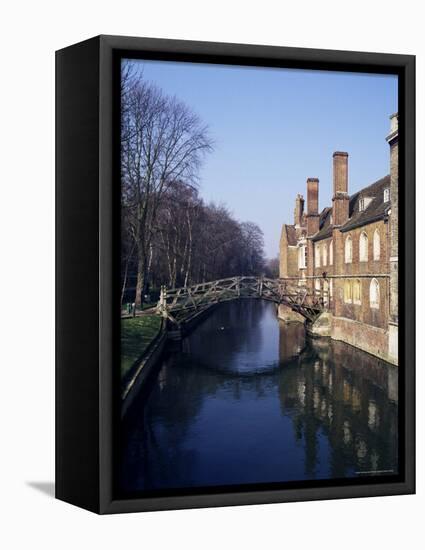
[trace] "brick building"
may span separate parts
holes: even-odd
[[[319,212],[319,179],[307,178],[307,209],[303,196],[298,194],[295,200],[294,224],[283,224],[280,243],[280,278],[297,278],[298,284],[323,297],[327,310],[318,324],[321,328],[316,332],[349,343],[397,365],[398,354],[398,122],[398,114],[390,116],[391,129],[387,139],[390,149],[390,174],[368,185],[354,194],[349,195],[348,166],[348,153],[336,151],[333,155],[333,190],[332,205]],[[279,317],[285,320],[302,320],[299,316],[284,306],[279,307]]]

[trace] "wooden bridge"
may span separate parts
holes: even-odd
[[[201,283],[186,287],[170,289],[162,287],[159,301],[157,305],[157,312],[174,324],[178,325],[189,320],[208,308],[212,305],[237,299],[250,298],[256,298],[271,301],[279,305],[283,304],[300,314],[309,321],[313,322],[325,308],[325,302],[324,297],[315,293],[309,293],[306,287],[298,285],[294,279],[272,279],[264,277],[244,276],[238,276],[214,281]]]

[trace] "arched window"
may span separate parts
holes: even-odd
[[[356,304],[361,304],[361,281],[357,279],[353,283],[353,302]]]
[[[315,247],[315,267],[320,267],[320,245],[316,244]]]
[[[375,309],[379,309],[380,303],[380,289],[379,282],[375,278],[371,280],[370,287],[370,307]]]
[[[350,235],[346,237],[345,244],[345,263],[351,263],[352,261],[352,239]]]
[[[329,246],[329,264],[332,265],[333,265],[333,240],[331,240]]]
[[[353,302],[352,301],[352,286],[351,281],[347,279],[344,283],[344,302],[349,303]]]
[[[366,233],[362,232],[360,236],[359,243],[359,258],[361,262],[365,262],[368,261],[368,238]]]
[[[326,241],[323,245],[323,266],[326,266],[327,264],[327,246]]]
[[[375,260],[379,260],[380,258],[380,235],[378,229],[376,229],[374,233],[373,240],[373,259]]]

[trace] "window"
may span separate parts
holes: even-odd
[[[352,286],[351,281],[347,279],[344,283],[344,302],[349,303],[353,302],[352,301]]]
[[[389,202],[390,198],[390,190],[389,188],[385,188],[384,191],[384,203],[387,202]]]
[[[306,247],[305,245],[301,245],[298,249],[298,266],[300,269],[304,269],[306,266]]]
[[[320,247],[319,245],[315,245],[315,267],[320,267]]]
[[[332,265],[333,265],[333,240],[331,240],[329,246],[329,264]]]
[[[357,279],[357,280],[354,281],[353,286],[353,302],[356,304],[361,304],[361,281]]]
[[[325,242],[323,245],[323,266],[326,266],[327,264],[327,245]]]
[[[376,229],[374,233],[373,240],[373,258],[375,261],[380,259],[380,235],[378,229]]]
[[[315,279],[315,293],[320,295],[321,291],[321,286],[320,279]]]
[[[370,287],[370,307],[375,309],[379,309],[380,303],[380,291],[379,282],[375,278],[371,280]]]
[[[368,261],[368,238],[366,233],[362,232],[360,236],[359,245],[359,252],[360,262],[364,262]]]
[[[345,263],[351,263],[352,261],[352,239],[350,235],[346,238],[345,243]]]
[[[331,300],[333,297],[333,279],[330,279],[329,284],[329,294]]]
[[[365,211],[368,207],[369,205],[372,201],[374,197],[361,197],[359,200],[359,207],[358,205],[359,212]]]

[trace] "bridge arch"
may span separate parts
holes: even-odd
[[[161,293],[157,308],[157,312],[171,322],[177,325],[188,320],[206,309],[216,304],[237,299],[256,298],[274,302],[279,305],[284,304],[300,314],[309,321],[313,322],[325,308],[323,297],[319,296],[314,293],[308,293],[307,289],[298,285],[298,281],[290,279],[273,279],[260,276],[239,276],[201,283],[190,286],[172,289],[161,287]]]

